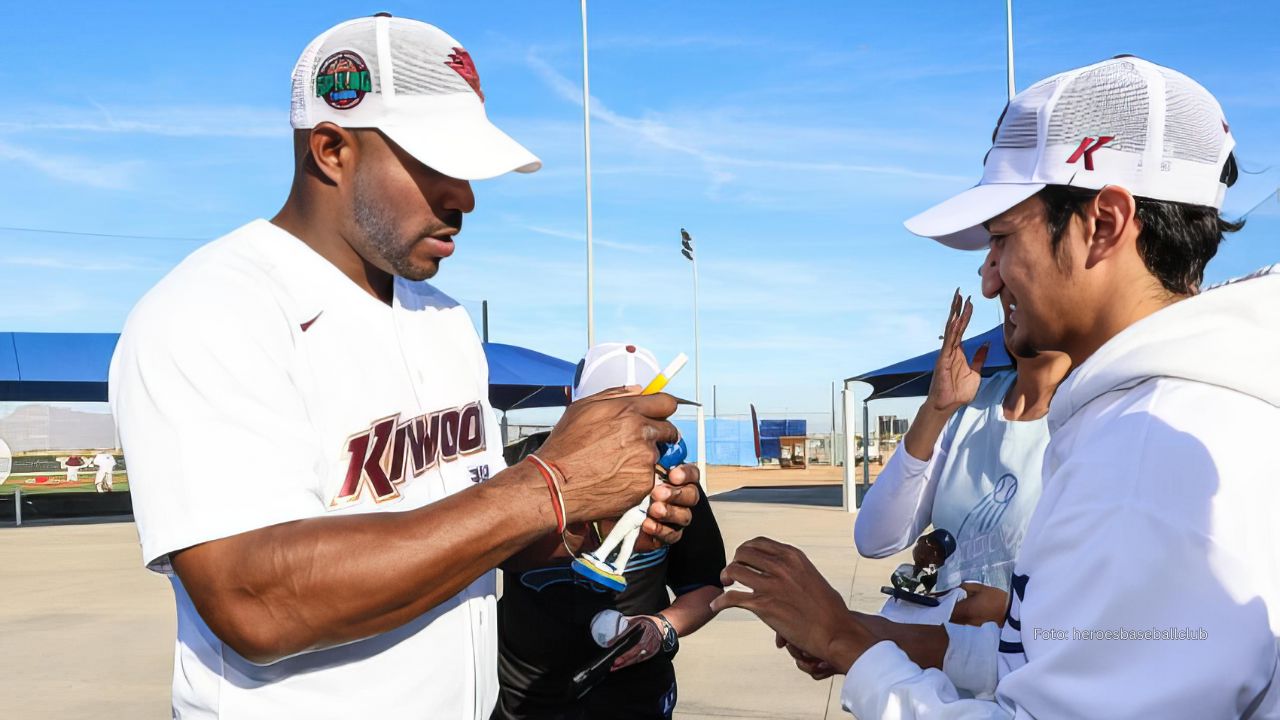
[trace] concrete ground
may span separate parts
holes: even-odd
[[[173,596],[166,580],[142,569],[134,524],[127,522],[0,528],[0,659],[0,717],[69,720],[109,717],[135,719],[168,717],[174,626]],[[728,720],[738,718],[814,719],[839,717],[839,679],[815,682],[795,669],[787,654],[774,648],[772,632],[746,611],[730,610],[684,641],[676,662],[680,680],[677,718]],[[852,515],[834,506],[712,500],[730,555],[740,542],[762,534],[801,547],[856,610],[877,610],[884,601],[878,590],[902,557],[871,561],[857,557],[852,547]],[[741,487],[828,486],[839,482],[840,470],[828,468],[801,470],[716,468],[708,472],[712,496]],[[809,491],[776,495],[794,501],[811,497]]]

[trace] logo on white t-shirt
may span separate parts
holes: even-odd
[[[359,501],[367,488],[374,501],[380,503],[400,497],[399,486],[411,477],[415,478],[441,462],[448,462],[486,449],[483,412],[479,401],[462,407],[432,412],[401,422],[398,414],[375,421],[369,428],[348,438],[345,450],[349,457],[348,469],[343,483],[329,507],[345,506]]]
[[[1013,473],[1005,473],[995,483],[991,491],[981,498],[966,515],[955,535],[957,550],[943,566],[938,588],[953,588],[964,582],[971,581],[1003,588],[1008,587],[1014,556],[1024,530],[1018,522],[1003,523],[1007,511],[1018,492],[1019,480]]]

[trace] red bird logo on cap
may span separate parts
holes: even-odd
[[[455,47],[445,64],[454,70],[466,81],[484,103],[484,95],[481,89],[478,72],[468,52],[461,48]]]

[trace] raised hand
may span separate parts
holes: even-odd
[[[941,350],[937,358],[926,403],[936,410],[949,413],[970,402],[976,397],[981,379],[981,369],[987,358],[989,346],[985,344],[976,351],[971,362],[966,358],[961,342],[972,315],[973,305],[969,298],[962,300],[958,289],[953,298],[946,323]]]

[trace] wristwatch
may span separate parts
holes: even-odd
[[[676,630],[667,618],[662,613],[658,613],[654,616],[657,620],[662,637],[662,651],[665,653],[672,653],[677,649],[679,640]]]

